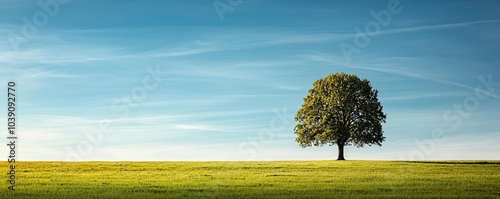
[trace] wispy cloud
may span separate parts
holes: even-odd
[[[198,124],[174,124],[173,127],[177,129],[185,130],[189,130],[206,131],[216,131],[225,132],[224,128],[217,127],[208,125]]]
[[[392,69],[386,68],[367,67],[349,66],[352,68],[362,69],[367,70],[371,70],[390,74],[403,76],[421,79],[442,83],[447,85],[451,85],[469,90],[473,92],[476,90],[476,87],[471,86],[464,84],[443,79],[431,77],[433,76],[429,74],[425,75],[413,72],[409,72],[397,69],[391,68]],[[500,96],[497,95],[493,93],[488,92],[490,96],[500,100]]]
[[[299,57],[310,60],[320,62],[328,63],[334,66],[338,66],[348,68],[366,70],[371,71],[375,71],[388,74],[404,77],[408,77],[436,82],[457,87],[463,88],[470,91],[474,92],[477,88],[475,86],[471,86],[461,83],[447,80],[443,78],[435,78],[433,74],[426,72],[417,70],[417,67],[412,67],[412,71],[408,71],[403,68],[399,66],[395,66],[391,63],[395,60],[399,60],[414,64],[420,60],[426,60],[425,58],[417,57],[412,57],[410,58],[406,57],[400,58],[402,57],[388,57],[370,62],[366,61],[359,62],[355,64],[351,63],[350,64],[337,61],[342,59],[332,55],[322,54],[306,54],[304,55],[300,55]],[[489,95],[497,99],[500,99],[500,96],[493,93],[489,93]]]
[[[462,96],[462,97],[467,95],[468,93],[464,92],[451,91],[447,92],[431,92],[423,94],[419,93],[420,94],[416,94],[413,92],[405,93],[404,95],[401,93],[395,93],[392,95],[385,95],[384,97],[380,97],[378,98],[382,101],[396,101],[417,100],[432,99],[441,98],[445,98]]]
[[[28,70],[28,72],[24,73],[25,74],[20,77],[23,78],[77,78],[81,77],[81,75],[71,74],[62,73],[51,71],[33,71]]]
[[[87,46],[86,48],[82,47],[70,46],[55,46],[51,45],[36,48],[24,49],[17,51],[6,51],[0,52],[0,63],[7,64],[29,65],[34,64],[59,64],[82,63],[101,61],[110,60],[119,58],[119,54],[115,53],[115,50],[111,49],[106,49],[102,46]],[[78,47],[78,51],[67,50],[69,49],[74,49]]]
[[[493,20],[488,20],[474,21],[457,23],[443,24],[433,25],[419,26],[403,28],[394,29],[390,29],[382,31],[381,30],[381,34],[391,34],[409,32],[421,31],[432,30],[446,29],[455,28],[467,27],[473,25],[485,24],[492,23],[500,23],[500,19],[495,19]]]

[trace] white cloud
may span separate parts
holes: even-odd
[[[223,132],[225,131],[224,128],[214,126],[199,124],[175,124],[172,126],[176,129],[185,130],[189,130],[206,131],[219,131]]]
[[[396,33],[413,32],[417,31],[434,30],[444,29],[455,28],[466,27],[472,25],[484,24],[493,23],[500,23],[500,20],[483,20],[479,21],[463,22],[459,23],[441,24],[435,25],[419,26],[403,28],[395,29],[391,29],[382,31],[381,34],[392,34]]]

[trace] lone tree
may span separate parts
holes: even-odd
[[[312,146],[338,145],[338,160],[344,160],[344,146],[354,145],[358,147],[362,147],[366,144],[370,146],[375,144],[380,146],[385,139],[383,136],[382,123],[385,123],[386,116],[382,110],[383,108],[377,97],[378,91],[372,88],[369,81],[365,79],[360,79],[356,76],[342,73],[337,73],[318,80],[313,84],[313,88],[309,90],[308,94],[304,99],[304,103],[297,113],[295,119],[298,123],[294,129],[295,134],[297,134],[296,142],[303,148]]]

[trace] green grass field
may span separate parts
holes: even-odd
[[[14,198],[375,198],[457,198],[500,198],[500,161],[461,161],[427,162],[367,161],[275,161],[271,162],[94,162],[74,163],[52,162],[17,162],[17,184],[15,192],[7,190],[8,166],[6,162],[0,163],[0,167],[4,168],[4,187],[0,193],[1,199]]]

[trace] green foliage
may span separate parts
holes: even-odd
[[[0,199],[18,198],[33,199],[99,198],[103,199],[110,198],[151,198],[260,198],[370,198],[495,198],[500,196],[500,161],[480,161],[410,162],[384,161],[267,161],[263,162],[19,162],[16,192],[8,191],[6,181],[0,192]],[[8,168],[8,162],[0,162],[0,168]]]
[[[308,94],[304,99],[304,103],[297,113],[295,119],[298,123],[294,130],[297,135],[296,141],[303,147],[316,146],[322,146],[326,144],[332,145],[336,144],[343,147],[345,145],[354,145],[361,148],[365,145],[380,145],[386,138],[383,136],[382,123],[385,123],[386,115],[382,112],[382,107],[377,97],[378,91],[372,88],[369,81],[365,79],[360,79],[356,76],[342,73],[337,73],[318,80],[313,84],[313,88],[309,90]]]

